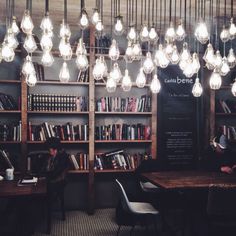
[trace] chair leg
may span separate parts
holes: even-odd
[[[116,236],[117,235],[118,236],[121,228],[121,225],[119,225],[117,232]]]

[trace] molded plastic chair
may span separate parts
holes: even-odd
[[[133,216],[133,223],[132,228],[130,232],[130,236],[131,235],[134,228],[139,222],[143,222],[146,226],[147,227],[150,222],[149,218],[150,219],[153,221],[155,228],[155,229],[157,232],[156,223],[157,216],[159,216],[159,211],[154,208],[150,203],[142,202],[130,202],[123,187],[121,183],[116,179],[116,182],[118,185],[121,196],[121,200],[122,206],[125,211]],[[117,233],[118,236],[121,226],[121,225],[120,224]]]

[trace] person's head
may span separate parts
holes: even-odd
[[[59,138],[55,137],[50,137],[52,138],[48,138],[45,143],[46,147],[49,151],[49,154],[54,157],[56,156],[58,152],[61,148],[61,143]]]

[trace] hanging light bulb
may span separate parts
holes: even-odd
[[[182,71],[184,71],[186,66],[190,63],[191,63],[192,60],[190,52],[188,48],[188,45],[185,41],[183,44],[183,48],[180,56],[179,68],[180,67]]]
[[[131,26],[130,28],[127,36],[128,40],[132,41],[136,40],[137,36],[137,34],[134,26]]]
[[[178,52],[177,46],[175,44],[173,47],[173,51],[169,58],[172,64],[178,64],[179,60],[180,60],[180,56]]]
[[[60,26],[60,37],[63,38],[68,37],[69,39],[71,35],[71,31],[69,25],[65,23],[64,19],[63,18],[62,23]]]
[[[9,47],[13,48],[13,50],[16,49],[19,44],[16,38],[14,32],[13,34],[12,28],[9,28],[7,31],[7,32],[4,38],[4,43],[5,41],[7,45],[8,44]]]
[[[42,30],[42,31],[47,32],[51,32],[52,34],[53,29],[53,25],[51,20],[49,16],[49,12],[47,12],[43,18],[41,22],[40,27]]]
[[[206,23],[201,19],[197,26],[197,27],[195,31],[195,36],[197,39],[201,44],[205,44],[209,39],[209,35]]]
[[[70,77],[69,70],[66,62],[63,62],[62,68],[60,69],[59,78],[61,82],[67,83],[69,81]]]
[[[234,97],[235,95],[236,97],[236,78],[232,86],[231,91]]]
[[[137,42],[133,44],[132,50],[132,54],[133,60],[140,60],[142,56],[142,50],[140,45],[139,42]]]
[[[167,42],[165,49],[165,53],[168,59],[170,60],[170,58],[173,52],[174,48],[173,49],[173,44],[171,42]]]
[[[192,89],[193,96],[196,97],[200,97],[202,95],[203,89],[200,82],[199,83],[199,78],[197,77],[195,81],[194,85]]]
[[[156,43],[157,42],[159,38],[155,28],[154,25],[153,25],[150,30],[149,33],[149,41],[152,43]]]
[[[165,40],[168,42],[172,42],[176,39],[176,35],[174,27],[172,22],[170,22],[170,25],[166,32],[165,36]]]
[[[113,78],[109,77],[106,83],[106,88],[109,93],[112,93],[116,91],[116,89],[117,85]]]
[[[45,31],[42,36],[41,41],[40,39],[40,43],[42,50],[51,50],[53,46],[53,44],[51,36]]]
[[[89,65],[88,61],[87,56],[83,54],[78,54],[80,55],[77,55],[76,63],[79,70],[82,71],[86,71]]]
[[[213,65],[214,63],[215,57],[214,52],[214,48],[213,50],[212,44],[209,43],[207,46],[207,48],[204,54],[203,58],[207,64],[208,63],[209,63]]]
[[[230,69],[229,65],[228,64],[227,58],[225,57],[223,57],[222,62],[222,64],[220,70],[220,75],[223,76],[227,75],[229,73]]]
[[[27,34],[26,39],[25,37],[24,45],[23,45],[25,49],[28,53],[33,53],[37,48],[37,46],[34,38],[32,34]]]
[[[124,31],[123,20],[122,21],[123,17],[121,16],[117,16],[116,18],[116,22],[114,27],[114,31],[115,35],[119,35],[118,36],[122,35]]]
[[[142,42],[147,42],[149,39],[149,33],[148,28],[146,24],[145,23],[142,27],[142,28],[140,32],[140,38]]]
[[[101,58],[100,56],[97,60],[96,58],[96,63],[93,69],[93,76],[95,80],[100,80],[107,76],[107,67],[106,63],[104,59],[105,58],[101,56]]]
[[[131,78],[130,78],[128,70],[126,68],[125,73],[125,74],[122,80],[122,84],[121,85],[122,89],[126,92],[130,91],[132,86]]]
[[[212,73],[210,79],[209,84],[210,82],[210,88],[214,90],[216,90],[220,89],[222,83],[222,79],[221,76],[217,70],[215,69]]]
[[[2,53],[2,57],[6,62],[10,62],[13,61],[14,57],[15,57],[15,53],[12,47],[9,47],[7,43],[6,45],[5,41],[2,45],[2,51],[1,55]]]
[[[32,33],[34,27],[33,22],[31,18],[29,10],[25,10],[21,23],[21,28],[24,33],[28,34]]]
[[[2,55],[2,48],[0,46],[0,63],[1,63],[3,58]]]
[[[43,53],[41,61],[44,66],[49,67],[53,64],[54,60],[53,56],[50,50],[44,50]]]
[[[117,43],[115,39],[114,40],[113,38],[112,43],[109,49],[109,58],[114,61],[118,60],[119,58],[120,53]]]
[[[145,86],[146,82],[146,77],[143,71],[143,67],[141,67],[136,79],[136,83],[137,87],[142,88]]]
[[[14,16],[13,15],[12,20],[11,27],[9,28],[11,28],[13,33],[16,35],[20,32],[19,28],[16,21],[16,17]]]
[[[78,43],[76,51],[76,55],[81,55],[79,54],[87,55],[87,51],[85,47],[85,45],[82,38],[80,38]]]
[[[93,10],[93,14],[91,18],[91,21],[94,26],[97,24],[100,18],[99,13],[97,8],[94,8]]]
[[[143,63],[143,69],[146,74],[148,74],[152,73],[153,69],[154,71],[155,66],[151,56],[151,53],[149,52],[147,52],[146,57]]]
[[[26,84],[30,87],[34,87],[36,85],[37,81],[36,73],[34,72],[35,73],[30,73],[26,78]]]
[[[229,51],[229,53],[227,57],[229,67],[232,68],[236,65],[236,58],[232,47]]]
[[[229,40],[230,34],[229,36],[229,31],[230,30],[226,29],[225,25],[223,25],[223,28],[220,34],[220,39],[223,41],[221,42],[226,42]]]
[[[184,70],[183,69],[183,73],[187,78],[191,78],[192,77],[194,73],[192,65],[192,60],[189,60],[186,64]]]
[[[214,64],[215,66],[215,68],[220,69],[222,65],[222,58],[219,50],[216,51],[216,52]]]
[[[82,9],[81,15],[79,20],[79,24],[82,30],[86,29],[89,25],[88,15],[85,9]]]
[[[161,68],[165,68],[169,65],[169,61],[170,62],[165,53],[163,48],[162,44],[159,44],[159,47],[155,54],[155,61],[154,59],[156,66],[160,66]]]
[[[176,30],[176,39],[177,41],[181,41],[185,38],[186,34],[185,30],[182,23],[182,21],[181,19]]]
[[[199,58],[197,53],[193,53],[192,58],[192,69],[194,74],[197,74],[200,68],[200,63]]]
[[[232,17],[230,21],[229,32],[229,36],[230,40],[233,40],[235,38],[236,34],[236,27],[233,21],[233,19]]]
[[[103,24],[101,20],[99,20],[95,27],[98,32],[101,32],[104,28]]]
[[[134,57],[133,54],[133,49],[132,44],[129,40],[128,43],[128,45],[126,49],[125,55],[125,59],[127,63],[131,63],[132,62]]]
[[[61,55],[64,60],[70,60],[72,57],[72,51],[71,46],[69,42],[69,39],[65,37],[66,38],[62,38],[59,45],[59,50]]]
[[[161,86],[160,82],[157,76],[157,74],[154,74],[153,78],[150,85],[150,90],[151,88],[152,93],[156,94],[160,92]]]
[[[110,70],[110,75],[109,73],[111,80],[112,78],[114,82],[117,83],[122,79],[122,76],[118,63],[114,63],[111,72]]]
[[[34,66],[32,62],[32,58],[28,55],[27,55],[23,64],[22,69],[22,74],[26,76],[27,76],[33,73],[36,73],[35,70]]]

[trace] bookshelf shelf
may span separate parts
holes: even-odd
[[[90,142],[88,141],[61,141],[62,144],[87,144]],[[28,144],[44,144],[44,141],[27,141]]]
[[[107,83],[101,82],[97,82],[96,81],[95,86],[104,86],[105,88],[106,84]],[[138,88],[136,84],[137,83],[132,82],[132,87],[140,89],[144,89],[142,88]],[[143,87],[145,88],[149,88],[150,86],[150,84],[147,84]],[[117,87],[118,89],[121,85],[121,83],[117,83]]]
[[[19,110],[0,110],[0,114],[1,113],[5,114],[3,113],[10,114],[12,113],[13,114],[19,114],[22,112]]]
[[[84,112],[68,111],[27,111],[28,114],[42,114],[51,115],[49,114],[54,115],[87,115],[90,113],[88,112]]]
[[[152,140],[95,140],[95,143],[152,143]]]
[[[89,172],[89,170],[70,170],[69,169],[68,174],[88,174]]]
[[[89,86],[89,83],[87,82],[68,82],[68,83],[57,81],[50,81],[44,80],[46,81],[38,81],[37,84],[42,85],[60,85],[64,86],[66,85],[70,86],[70,85],[85,86]]]
[[[95,170],[96,175],[97,174],[104,173],[134,173],[135,171],[135,169],[126,169],[128,170],[120,169],[115,169],[117,170],[113,169],[105,169],[101,170]]]
[[[143,116],[141,115],[146,115],[150,116],[153,114],[150,112],[100,112],[96,111],[95,114],[98,115],[139,115]]]
[[[0,144],[21,144],[21,142],[19,141],[0,141]]]
[[[13,84],[19,84],[22,82],[19,80],[0,80],[0,83]]]
[[[236,113],[215,113],[216,116],[236,116]]]

